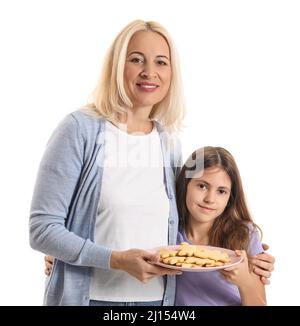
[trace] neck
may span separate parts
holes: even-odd
[[[190,218],[189,217],[189,221],[186,225],[186,226],[185,230],[187,239],[193,243],[193,244],[200,245],[208,245],[209,241],[208,234],[212,224],[211,222],[207,222],[205,223],[194,221]]]
[[[146,134],[151,132],[153,128],[153,123],[149,118],[152,108],[153,107],[148,107],[144,108],[132,108],[127,110],[126,114],[121,115],[120,113],[119,118],[119,120],[122,125],[123,123],[122,129],[126,129],[127,133],[135,133],[137,132]]]

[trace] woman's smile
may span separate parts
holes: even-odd
[[[142,81],[144,82],[140,82],[136,84],[138,86],[139,90],[148,92],[152,92],[156,91],[156,89],[160,86],[154,83],[148,82]]]

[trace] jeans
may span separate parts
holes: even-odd
[[[104,301],[90,300],[89,305],[92,306],[162,306],[162,302],[161,300],[157,301],[141,302],[118,302]]]

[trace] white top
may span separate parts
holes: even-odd
[[[165,190],[163,170],[163,161],[159,135],[155,127],[150,134],[142,135],[133,135],[119,129],[109,122],[106,122],[105,139],[105,149],[104,166],[101,193],[95,227],[95,242],[102,245],[118,250],[124,250],[133,248],[148,249],[168,244],[168,231],[169,201]],[[94,300],[123,302],[163,300],[164,286],[162,277],[155,277],[145,284],[125,272],[112,269],[108,271],[99,269],[93,270],[90,288],[90,299]]]

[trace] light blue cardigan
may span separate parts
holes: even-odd
[[[103,173],[104,139],[105,120],[91,116],[83,110],[78,110],[66,116],[53,133],[49,141],[40,165],[31,205],[30,220],[30,243],[31,247],[44,253],[56,257],[51,275],[47,278],[44,301],[44,305],[89,305],[89,296],[90,278],[92,267],[102,268],[106,270],[110,270],[110,258],[112,249],[98,245],[93,242],[95,221],[101,190],[101,181]],[[181,147],[178,141],[172,142],[160,124],[155,123],[160,136],[164,162],[164,180],[170,204],[168,239],[170,244],[176,244],[178,217],[175,196],[175,179],[181,165]],[[175,294],[175,277],[167,276],[163,304],[173,306]]]

